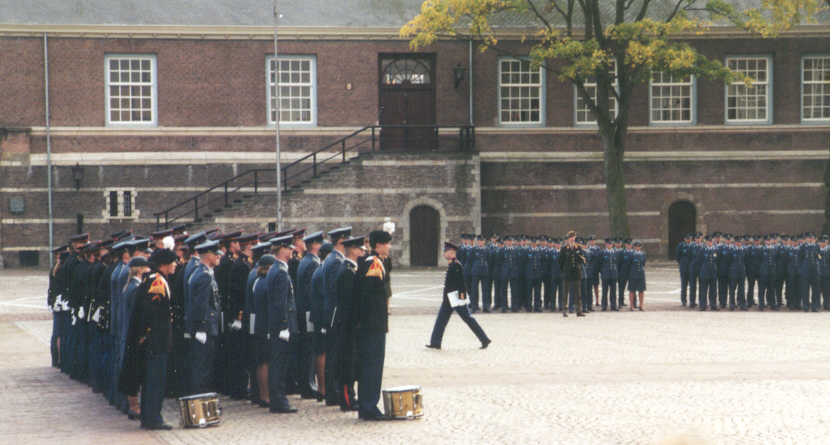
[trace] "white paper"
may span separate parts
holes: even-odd
[[[467,299],[461,299],[458,291],[448,292],[447,296],[451,307],[455,308],[456,307],[467,305],[468,303]]]
[[[311,320],[311,312],[307,310],[306,315],[306,327],[307,333],[310,333],[314,332],[314,325]]]
[[[250,335],[254,335],[255,333],[255,318],[256,314],[255,313],[251,313],[250,316],[250,326],[249,333]]]

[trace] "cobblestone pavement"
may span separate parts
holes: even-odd
[[[51,328],[49,314],[42,309],[46,284],[45,272],[0,271],[0,402],[0,443],[47,444],[118,444],[343,443],[378,443],[645,444],[826,444],[830,441],[829,314],[793,312],[702,312],[679,309],[678,279],[672,266],[649,266],[645,312],[596,312],[582,319],[551,314],[480,314],[476,316],[494,343],[485,351],[455,315],[447,328],[442,352],[425,349],[439,301],[442,272],[405,270],[393,271],[394,298],[387,347],[383,388],[405,384],[421,384],[426,413],[422,420],[373,423],[359,422],[355,416],[294,396],[289,400],[301,411],[294,415],[275,415],[244,402],[223,399],[223,425],[202,430],[144,431],[108,406],[100,396],[49,367],[48,339]],[[167,400],[163,415],[169,423],[178,425],[179,415],[174,401]]]

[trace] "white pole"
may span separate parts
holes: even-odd
[[[48,252],[50,271],[53,266],[53,260],[52,249],[54,248],[53,203],[52,171],[51,154],[51,145],[49,99],[48,46],[48,38],[46,32],[43,36],[44,66],[45,124],[46,129],[47,169],[48,209],[49,252]]]
[[[276,231],[282,231],[282,200],[281,177],[280,144],[280,133],[279,129],[280,113],[280,84],[278,53],[278,20],[279,18],[277,0],[274,0],[273,8],[274,28],[274,64],[275,86],[275,105],[274,109],[275,115],[274,131],[275,135],[276,177]]]

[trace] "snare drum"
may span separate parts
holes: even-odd
[[[412,385],[414,386],[403,386],[385,389],[382,390],[385,414],[388,417],[394,419],[409,419],[418,418],[423,416],[422,398],[420,386]]]
[[[185,428],[204,427],[212,425],[216,425],[220,423],[221,408],[219,405],[219,400],[216,393],[206,393],[182,397],[178,398],[182,423]]]

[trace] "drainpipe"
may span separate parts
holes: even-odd
[[[50,112],[49,103],[49,76],[48,47],[48,39],[47,32],[43,34],[44,66],[45,124],[46,129],[47,167],[48,208],[49,251],[48,252],[50,271],[53,266],[53,257],[52,252],[54,241],[53,201],[52,167],[51,156]]]
[[[275,67],[274,71],[275,75],[275,93],[276,97],[274,135],[275,135],[275,152],[276,186],[276,231],[282,231],[282,200],[281,177],[281,162],[280,157],[281,153],[279,124],[280,118],[280,82],[278,52],[278,20],[280,16],[278,12],[278,1],[274,0],[273,7],[274,32],[273,39],[274,61]]]
[[[474,126],[473,107],[473,39],[469,37],[468,44],[468,97],[468,105],[469,125]]]

